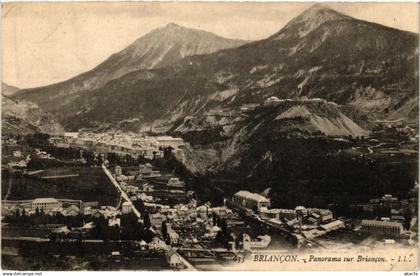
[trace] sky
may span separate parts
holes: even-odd
[[[157,28],[172,22],[187,27],[205,30],[224,37],[251,40],[263,39],[278,31],[289,21],[311,6],[309,2],[288,3],[270,2],[177,2],[116,2],[88,3],[76,2],[70,3],[45,2],[41,3],[6,3],[2,5],[2,40],[3,62],[2,73],[4,82],[22,88],[37,87],[63,81],[93,68],[112,54],[118,52],[143,35]],[[327,3],[329,7],[356,18],[379,23],[387,26],[418,33],[418,7],[416,3]]]

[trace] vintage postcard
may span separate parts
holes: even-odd
[[[58,271],[181,271],[350,271],[418,271],[418,265],[419,21],[418,3],[219,2],[9,2],[2,4],[1,167],[1,268],[8,273]]]

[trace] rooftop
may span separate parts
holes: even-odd
[[[32,201],[33,204],[40,203],[58,203],[58,200],[54,198],[37,198]]]
[[[344,226],[344,223],[340,220],[335,220],[337,221],[333,221],[329,223],[322,225],[320,226],[325,230],[326,230],[339,226]]]
[[[259,202],[268,202],[268,199],[261,195],[256,193],[252,193],[248,191],[240,191],[236,193],[235,196],[237,196],[249,199],[258,201]]]
[[[399,222],[389,221],[371,220],[362,220],[362,226],[365,225],[378,225],[385,226],[397,226],[399,227],[403,225]]]
[[[80,210],[77,206],[73,205],[72,205],[67,208],[65,209],[68,211],[73,210],[77,212],[81,211]]]

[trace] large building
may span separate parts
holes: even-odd
[[[167,185],[168,187],[183,188],[185,187],[185,183],[184,182],[179,180],[179,178],[170,178]]]
[[[315,218],[318,222],[319,223],[325,223],[333,220],[333,212],[327,209],[312,209],[312,213],[311,216]]]
[[[390,236],[398,236],[402,233],[403,229],[402,223],[398,222],[389,221],[369,220],[362,220],[361,229],[363,232],[367,232],[372,234],[376,234]]]
[[[280,103],[285,101],[283,98],[282,100],[277,97],[273,96],[265,100],[266,101],[262,104],[265,106],[274,106],[279,104]]]
[[[122,168],[121,167],[117,165],[116,167],[115,165],[115,175],[122,175]]]
[[[236,204],[249,209],[252,209],[256,207],[259,212],[263,207],[268,208],[270,205],[270,201],[265,197],[261,195],[256,193],[252,193],[248,191],[240,191],[233,195],[233,202]]]
[[[79,133],[77,132],[65,132],[64,135],[64,139],[66,142],[70,142],[74,141],[79,138]]]
[[[339,220],[335,220],[335,221],[330,222],[326,224],[320,225],[320,228],[326,232],[328,232],[336,230],[341,228],[345,228],[345,223],[343,221]]]
[[[173,149],[177,149],[182,146],[184,146],[184,142],[182,138],[176,138],[169,136],[160,136],[156,138],[157,143],[158,141],[158,146],[161,147],[172,147]]]
[[[31,209],[36,211],[37,207],[39,211],[43,209],[44,213],[48,213],[52,211],[53,209],[62,207],[62,205],[57,199],[53,198],[36,198],[38,199],[34,199],[31,204]]]
[[[149,163],[145,163],[147,164],[140,164],[139,167],[139,173],[142,174],[151,174],[153,171],[153,166]]]

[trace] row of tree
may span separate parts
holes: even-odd
[[[18,208],[13,215],[9,215],[4,218],[4,222],[16,226],[21,226],[23,227],[28,226],[32,226],[54,224],[61,224],[65,225],[69,228],[77,227],[81,227],[86,222],[85,217],[81,214],[74,216],[65,216],[59,213],[52,215],[46,214],[42,208],[40,209],[37,208],[35,213],[31,214],[27,213],[24,209],[20,210]]]

